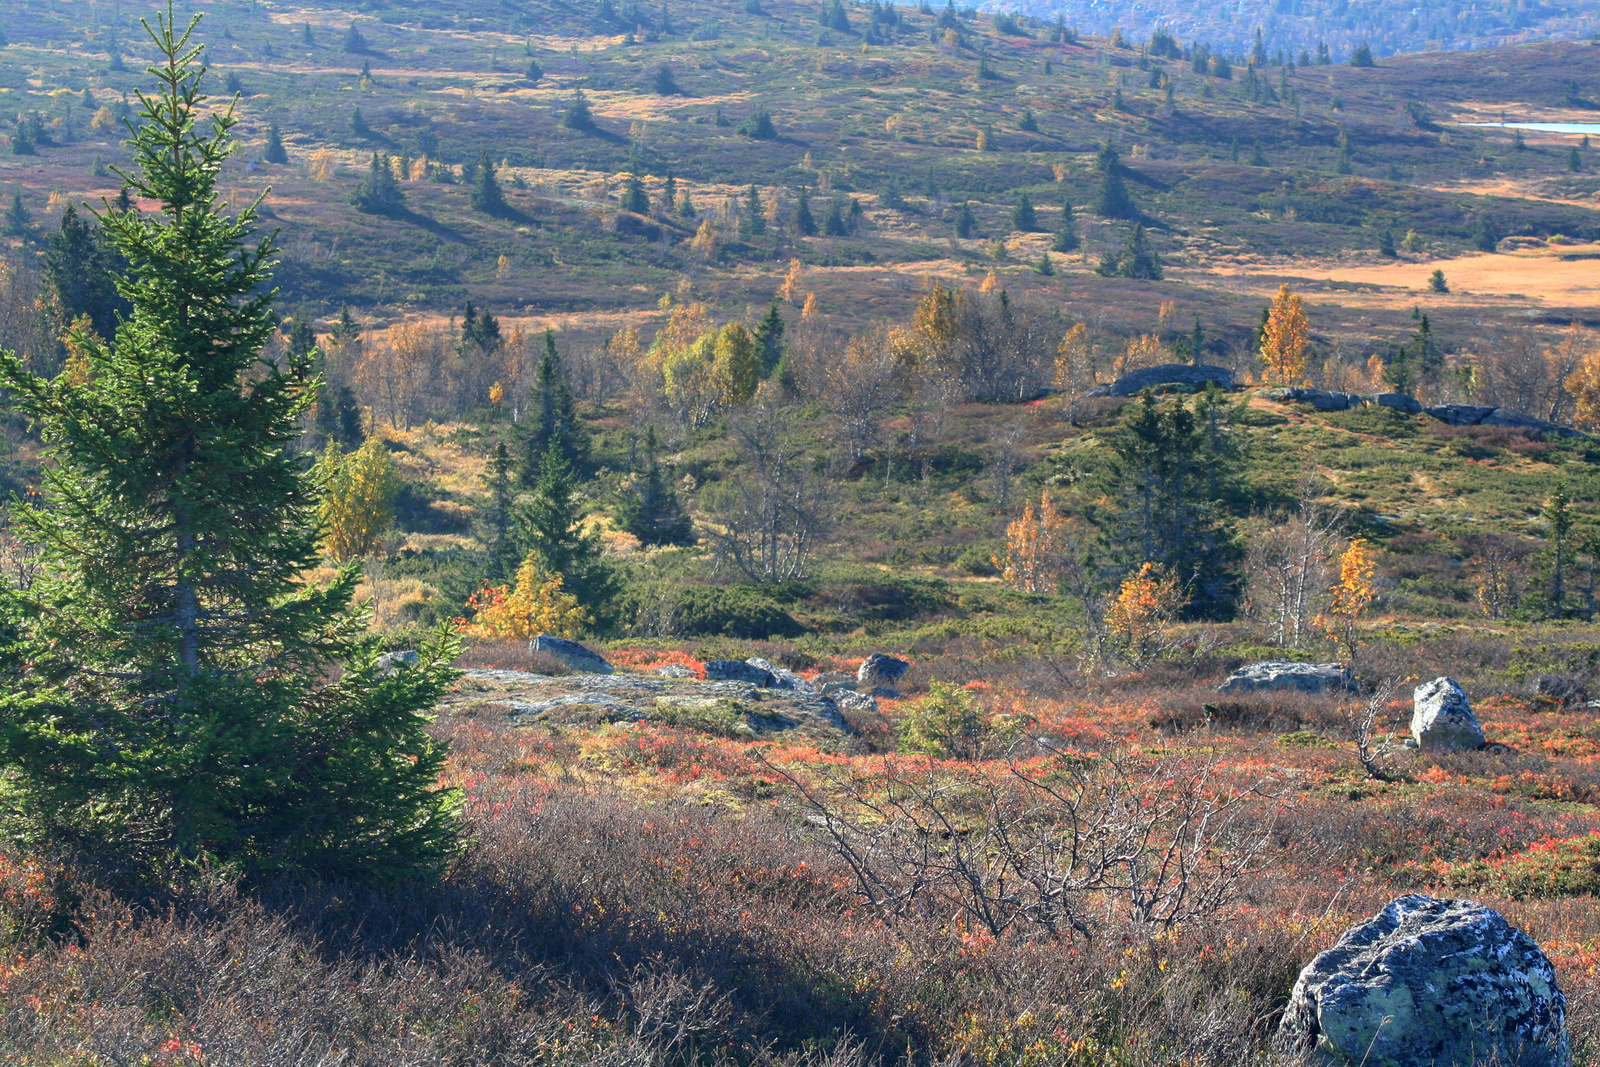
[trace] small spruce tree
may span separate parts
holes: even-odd
[[[505,199],[495,172],[495,166],[486,149],[480,155],[475,171],[474,184],[469,196],[470,205],[473,210],[495,217],[505,217],[511,214],[511,210]]]
[[[404,193],[393,173],[390,160],[386,153],[373,153],[368,174],[351,194],[351,203],[359,211],[369,214],[391,216],[404,214]]]
[[[273,122],[269,127],[267,142],[263,152],[263,161],[272,164],[282,165],[288,163],[288,156],[281,137],[281,133],[277,123]]]
[[[1040,231],[1034,207],[1026,191],[1020,193],[1011,213],[1011,221],[1013,230],[1029,233]]]

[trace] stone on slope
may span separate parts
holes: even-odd
[[[1507,1067],[1569,1067],[1572,1061],[1566,1028],[1565,1001],[1549,959],[1528,935],[1510,926],[1500,914],[1476,902],[1409,895],[1394,900],[1374,918],[1350,930],[1302,970],[1280,1024],[1278,1039],[1281,1051],[1300,1056],[1310,1054],[1328,1064],[1380,1067],[1469,1067],[1488,1062]]]
[[[856,676],[858,687],[869,690],[879,687],[891,687],[906,673],[910,665],[907,661],[881,653],[873,653],[859,667]]]
[[[419,661],[419,654],[414,650],[404,650],[384,654],[379,656],[376,663],[378,673],[385,676],[393,674],[396,670],[415,666]]]
[[[732,681],[741,682],[764,688],[772,688],[775,681],[771,671],[744,661],[728,661],[716,660],[705,663],[707,681]]]
[[[1481,727],[1471,709],[1467,695],[1453,679],[1441,677],[1414,688],[1414,708],[1410,732],[1423,751],[1439,751],[1476,750],[1484,747],[1485,739]]]
[[[1167,364],[1137,370],[1124,375],[1111,384],[1090,390],[1086,396],[1131,397],[1147,388],[1158,390],[1165,386],[1178,386],[1195,391],[1203,390],[1208,383],[1214,383],[1225,389],[1233,389],[1233,373],[1227,368],[1209,365]]]
[[[1536,678],[1534,686],[1536,695],[1559,704],[1564,707],[1583,704],[1589,700],[1589,692],[1582,683],[1572,678],[1558,675],[1541,675]]]
[[[1422,409],[1420,404],[1415,398],[1408,394],[1392,392],[1388,393],[1378,393],[1372,399],[1372,403],[1399,411],[1405,414],[1415,414],[1420,413]]]
[[[1347,690],[1353,687],[1350,673],[1339,663],[1306,663],[1283,660],[1268,660],[1245,665],[1236,670],[1219,688],[1220,693],[1241,693],[1291,690],[1310,693]]]
[[[772,676],[772,687],[809,694],[818,692],[812,683],[798,674],[776,665],[762,658],[749,658],[745,662],[754,667],[765,670]]]
[[[1357,394],[1298,387],[1285,387],[1265,390],[1261,395],[1275,401],[1307,404],[1320,411],[1341,411],[1353,408],[1364,402],[1366,398]]]
[[[656,668],[654,672],[658,677],[677,679],[697,679],[698,675],[693,669],[677,664],[668,664]]]
[[[530,652],[546,652],[560,659],[573,671],[594,674],[613,674],[613,666],[602,657],[575,641],[541,633],[530,642]]]

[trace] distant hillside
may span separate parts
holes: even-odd
[[[986,11],[1017,11],[1053,23],[1058,17],[1086,34],[1109,35],[1116,29],[1139,40],[1164,27],[1187,44],[1197,41],[1244,58],[1255,47],[1258,28],[1268,56],[1281,52],[1291,59],[1303,50],[1315,57],[1319,44],[1327,47],[1333,59],[1342,62],[1363,42],[1379,55],[1421,51],[1475,49],[1542,40],[1567,40],[1590,36],[1600,29],[1600,11],[1588,3],[1449,3],[1421,7],[1397,0],[1354,2],[1350,0],[1247,0],[1226,4],[1171,0],[1155,5],[1127,0],[1026,0],[1021,4],[982,3]]]

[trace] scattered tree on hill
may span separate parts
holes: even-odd
[[[1041,228],[1038,224],[1036,213],[1030,198],[1025,191],[1020,193],[1017,201],[1012,210],[1011,219],[1013,230],[1029,233],[1038,232]]]
[[[277,123],[273,122],[269,127],[267,142],[263,152],[263,161],[272,164],[287,164],[288,156],[282,140],[280,131]]]
[[[1102,174],[1102,180],[1093,208],[1096,214],[1106,218],[1121,219],[1134,219],[1139,214],[1128,192],[1122,172],[1119,155],[1115,147],[1107,142],[1098,153],[1097,161]]]
[[[314,45],[315,41],[312,29],[308,21],[302,23],[300,38],[302,44],[308,46]]]
[[[1126,661],[1134,665],[1142,664],[1158,651],[1163,635],[1183,609],[1188,599],[1178,578],[1162,564],[1145,562],[1124,580],[1106,610],[1104,625],[1111,644]]]
[[[770,377],[784,355],[784,337],[786,326],[777,301],[774,301],[758,324],[754,334],[757,352],[761,362],[761,374],[763,378]]]
[[[350,120],[350,129],[355,136],[362,139],[369,139],[373,137],[373,132],[360,107],[358,107],[353,109]]]
[[[1031,502],[1026,505],[1022,515],[1007,526],[1005,555],[991,557],[992,564],[1001,571],[1002,580],[1019,592],[1052,595],[1056,593],[1075,550],[1069,519],[1059,511],[1049,492],[1044,491],[1037,511]]]
[[[1398,254],[1392,230],[1386,229],[1380,234],[1378,250],[1380,255],[1386,258],[1397,258]]]
[[[504,218],[511,214],[511,210],[505,199],[497,177],[495,165],[485,149],[481,154],[475,169],[474,184],[469,196],[469,203],[473,210],[494,217]]]
[[[531,83],[536,84],[542,80],[544,76],[544,71],[541,65],[535,60],[530,60],[525,69],[525,79]]]
[[[1497,252],[1500,239],[1500,234],[1489,216],[1485,215],[1480,217],[1473,237],[1474,245],[1478,250],[1489,253]]]
[[[26,119],[19,117],[15,126],[11,141],[10,150],[12,155],[29,156],[36,154],[36,140],[30,125]]]
[[[1019,121],[1018,126],[1020,130],[1027,132],[1038,133],[1039,127],[1036,119],[1031,109],[1025,108],[1022,116]]]
[[[1332,589],[1330,602],[1326,611],[1317,621],[1338,647],[1345,663],[1353,662],[1358,648],[1359,632],[1357,628],[1358,620],[1375,599],[1376,554],[1366,540],[1358,538],[1352,540],[1340,558],[1338,576]]]
[[[719,405],[726,410],[749,403],[761,382],[761,359],[753,335],[742,323],[735,321],[728,323],[717,332],[713,345],[712,381]]]
[[[575,596],[579,605],[603,624],[617,581],[609,566],[602,561],[599,533],[584,528],[584,508],[576,496],[576,476],[562,455],[559,445],[553,444],[543,456],[534,489],[516,508],[516,537],[523,551],[544,573],[560,577],[563,589]]]
[[[744,213],[740,221],[741,231],[747,236],[753,236],[765,233],[766,229],[765,213],[758,186],[752,182],[748,188]]]
[[[770,112],[764,107],[758,106],[737,129],[739,133],[757,140],[777,140],[777,134]]]
[[[1437,293],[1449,293],[1449,288],[1445,276],[1442,269],[1435,269],[1432,273],[1429,279],[1429,285],[1430,291]]]
[[[957,205],[954,220],[956,237],[969,238],[976,232],[976,222],[969,201],[963,200]]]
[[[648,214],[650,207],[649,198],[643,183],[637,173],[630,175],[619,205],[624,210],[639,214]]]
[[[658,66],[654,74],[652,84],[654,92],[658,95],[665,96],[683,95],[682,89],[676,83],[671,66],[664,63]]]
[[[368,174],[351,194],[351,203],[361,212],[375,215],[396,216],[404,213],[404,193],[394,175],[390,159],[386,153],[373,153]]]
[[[356,25],[352,23],[343,36],[341,43],[341,51],[347,54],[362,54],[368,51],[368,43]]]
[[[1283,284],[1268,309],[1266,321],[1261,334],[1260,355],[1272,377],[1279,382],[1292,383],[1302,379],[1310,341],[1309,326],[1302,297],[1290,291],[1287,284]]]
[[[575,90],[572,98],[563,113],[560,122],[562,127],[581,132],[588,132],[595,129],[596,125],[586,97],[581,88]]]
[[[1559,481],[1548,497],[1540,513],[1545,525],[1545,540],[1548,547],[1548,584],[1545,590],[1544,603],[1538,605],[1545,617],[1554,619],[1567,618],[1571,613],[1567,584],[1568,567],[1572,554],[1576,517],[1571,498],[1564,483]]]
[[[1096,267],[1096,272],[1102,276],[1110,277],[1114,276],[1145,280],[1162,280],[1164,272],[1158,255],[1155,251],[1142,224],[1137,223],[1120,255],[1106,250]]]
[[[1364,68],[1375,67],[1375,63],[1371,49],[1367,42],[1362,42],[1352,53],[1348,64],[1353,67]]]
[[[1077,250],[1080,244],[1080,240],[1076,221],[1073,214],[1071,204],[1064,202],[1061,221],[1052,239],[1051,251],[1060,252],[1069,252]]]
[[[324,548],[331,559],[340,563],[372,554],[381,546],[381,537],[393,523],[393,505],[401,485],[400,476],[386,447],[377,438],[369,438],[351,453],[345,454],[333,443],[329,444],[315,472],[322,489],[320,517],[324,533]]]
[[[619,527],[636,537],[645,546],[694,544],[692,523],[678,495],[671,485],[659,461],[657,440],[653,427],[647,427],[645,439],[645,469],[625,492],[618,506],[616,518]]]
[[[1235,497],[1240,453],[1230,426],[1230,408],[1220,393],[1210,389],[1190,402],[1180,398],[1166,403],[1147,393],[1130,406],[1118,432],[1110,441],[1113,457],[1105,476],[1113,506],[1099,516],[1108,552],[1131,571],[1144,563],[1161,563],[1178,578],[1188,593],[1191,613],[1211,619],[1231,614],[1237,594],[1239,549],[1223,515],[1223,505]]]
[[[795,211],[794,222],[796,232],[802,236],[814,236],[817,232],[817,226],[809,205],[809,201],[806,189],[802,187],[798,195]]]
[[[531,414],[523,430],[521,480],[524,487],[535,488],[542,473],[545,455],[553,448],[558,452],[564,465],[573,470],[581,470],[588,463],[589,449],[588,432],[578,415],[571,385],[556,345],[554,331],[547,329],[544,334],[544,346],[534,381],[529,390],[528,409]]]
[[[265,268],[275,253],[271,237],[247,250],[256,217],[250,207],[233,219],[217,212],[217,186],[237,119],[225,106],[206,119],[191,35],[158,16],[159,90],[143,98],[128,180],[140,197],[166,205],[162,213],[110,213],[102,221],[107,240],[132,265],[123,290],[133,306],[129,322],[109,344],[80,334],[92,373],[75,387],[39,377],[13,354],[0,355],[0,379],[52,451],[41,508],[13,507],[23,538],[43,549],[43,571],[28,591],[0,589],[8,636],[0,698],[7,835],[58,849],[131,880],[170,879],[181,870],[307,871],[357,879],[402,878],[443,861],[457,842],[456,794],[438,787],[445,752],[425,734],[425,717],[452,679],[450,643],[428,641],[413,666],[386,675],[377,670],[379,646],[350,604],[359,571],[345,567],[328,587],[304,582],[317,557],[317,488],[292,448],[318,384],[307,366],[278,366],[258,356],[277,328]]]

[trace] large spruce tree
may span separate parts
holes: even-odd
[[[12,838],[53,847],[128,875],[158,876],[194,863],[252,872],[303,870],[353,877],[398,877],[443,860],[457,841],[456,796],[437,786],[444,750],[427,736],[422,716],[452,679],[447,638],[429,642],[411,667],[384,670],[364,616],[350,607],[358,572],[345,568],[329,586],[306,585],[302,576],[318,561],[317,488],[292,445],[319,383],[303,359],[278,367],[259,357],[275,328],[269,279],[273,239],[249,249],[257,216],[254,204],[230,217],[216,199],[216,180],[233,147],[231,106],[207,116],[194,20],[178,32],[170,9],[149,32],[159,53],[157,91],[141,96],[127,185],[159,211],[104,214],[107,242],[132,265],[118,287],[133,309],[110,342],[80,333],[91,371],[86,382],[37,377],[15,354],[0,353],[0,380],[52,450],[40,507],[18,508],[23,536],[43,550],[43,575],[27,589],[0,588],[0,824]]]

